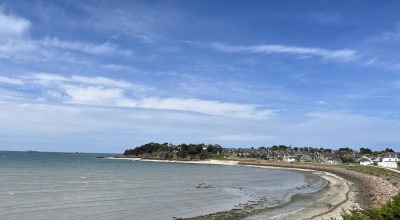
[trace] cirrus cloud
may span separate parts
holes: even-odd
[[[331,60],[343,62],[347,62],[359,58],[360,56],[357,50],[345,49],[334,50],[315,47],[303,47],[287,45],[273,44],[265,44],[245,46],[239,45],[230,45],[218,42],[213,42],[204,46],[214,49],[218,51],[230,53],[252,53],[275,54],[287,54],[304,57],[310,56],[319,57],[325,60]]]

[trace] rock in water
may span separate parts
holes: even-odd
[[[201,183],[199,184],[194,188],[205,189],[214,188],[214,187],[205,183]]]

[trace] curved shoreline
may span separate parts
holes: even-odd
[[[136,158],[105,158],[108,159],[117,159],[124,160],[143,161],[154,162],[175,163],[198,164],[221,165],[238,165],[252,167],[271,169],[278,169],[299,171],[306,172],[310,172],[319,176],[328,181],[328,185],[319,191],[324,190],[324,195],[316,201],[310,204],[308,204],[303,208],[284,215],[276,216],[272,219],[328,219],[332,217],[340,219],[341,217],[342,208],[347,209],[354,207],[360,207],[356,200],[356,188],[352,182],[333,173],[309,168],[285,167],[257,164],[242,163],[238,161],[213,160],[193,161],[156,160]],[[265,212],[261,212],[244,219],[271,219],[265,216]],[[213,215],[218,213],[214,213]]]
[[[263,168],[270,169],[279,169],[299,171],[308,172],[315,174],[327,180],[329,184],[324,188],[320,191],[325,190],[324,195],[315,202],[307,206],[301,210],[298,210],[288,215],[272,218],[277,220],[282,219],[328,219],[332,218],[341,219],[341,215],[342,209],[350,209],[353,207],[359,207],[359,204],[356,202],[355,195],[354,185],[349,181],[337,175],[328,172],[302,168],[291,168],[275,167],[251,165],[242,165],[247,166]]]
[[[356,202],[362,209],[378,207],[383,204],[391,200],[392,196],[400,193],[400,189],[394,186],[384,178],[380,177],[373,176],[347,169],[343,166],[320,164],[309,164],[283,163],[281,162],[275,163],[260,161],[246,161],[244,162],[240,162],[240,164],[245,165],[255,165],[278,168],[295,168],[306,169],[325,172],[333,174],[338,176],[352,183],[354,189]]]

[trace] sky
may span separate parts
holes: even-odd
[[[388,147],[400,152],[400,1],[320,1],[245,1],[222,0],[140,1],[36,1],[8,0],[0,2],[0,150],[21,150],[99,152],[119,152],[149,142],[221,144],[226,147],[255,147],[282,144],[301,147],[305,146],[337,148],[342,147],[382,149]]]

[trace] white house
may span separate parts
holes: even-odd
[[[324,163],[331,164],[335,164],[333,165],[340,164],[340,160],[336,158],[330,157],[326,158],[325,157]]]
[[[382,162],[378,162],[378,166],[389,168],[396,168],[398,167],[397,162],[399,161],[398,157],[396,153],[388,153],[386,154],[385,154],[382,160]]]
[[[288,156],[287,158],[287,162],[297,162],[298,161],[298,157],[296,156]]]
[[[381,162],[381,158],[379,157],[373,157],[371,158],[373,162]]]
[[[364,166],[371,165],[373,164],[373,160],[372,160],[366,156],[364,156],[359,159],[358,160],[359,164]]]

